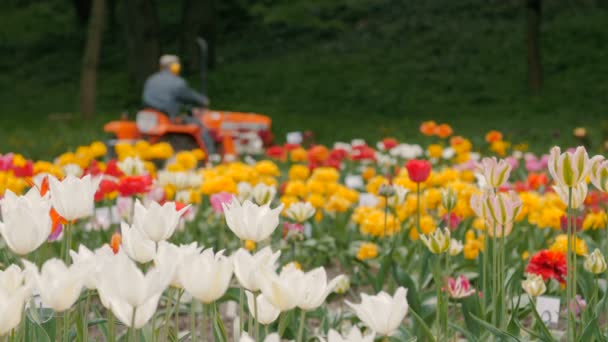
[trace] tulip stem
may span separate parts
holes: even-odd
[[[114,316],[111,310],[109,309],[107,310],[108,320],[108,335],[109,342],[114,342],[115,340],[115,323]]]
[[[176,331],[176,335],[179,335],[179,315],[181,298],[183,294],[183,290],[182,289],[178,289],[176,303],[175,302],[174,313],[174,319]]]
[[[69,340],[69,331],[70,315],[70,311],[69,309],[65,311],[63,321],[63,327],[62,331],[63,335],[63,341],[68,342]]]
[[[136,342],[137,330],[135,326],[136,315],[137,311],[136,307],[133,307],[133,313],[131,321],[130,334],[130,336],[129,341]]]
[[[86,299],[84,307],[83,318],[83,339],[85,342],[88,341],[88,313],[90,305],[91,297],[91,290],[86,289]]]
[[[483,317],[485,319],[487,319],[486,314],[487,307],[486,306],[486,297],[489,295],[488,290],[488,269],[489,241],[487,231],[488,228],[484,218],[484,247],[482,257],[483,257],[482,262],[483,262],[482,267],[482,297],[481,297]]]
[[[572,200],[572,187],[568,187],[568,195],[567,218],[567,244],[568,242],[567,251],[567,293],[566,297],[567,315],[567,341],[575,341],[574,322],[574,318],[572,312],[572,301],[574,297],[574,287],[577,285],[573,283],[573,269],[572,244],[571,210]]]
[[[446,254],[445,267],[446,276],[444,278],[445,300],[445,304],[443,310],[444,317],[443,318],[443,330],[445,335],[445,339],[448,340],[449,336],[448,318],[449,304],[448,286],[449,286],[448,278],[450,274],[450,255],[449,250],[444,254]]]
[[[256,293],[254,293],[254,306],[255,324],[255,328],[254,332],[255,340],[257,342],[259,342],[259,332],[258,305],[257,297],[258,297]]]
[[[244,327],[244,302],[245,292],[243,287],[241,285],[240,289],[239,300],[239,329],[240,335],[242,335]]]
[[[65,245],[64,252],[64,256],[63,254],[65,264],[67,265],[69,261],[69,251],[71,250],[72,238],[72,223],[68,222],[65,226],[65,231],[64,229],[65,236],[64,241]]]
[[[301,310],[300,320],[297,337],[297,342],[302,342],[303,335],[306,318],[306,312],[305,310]]]
[[[207,320],[207,316],[205,310],[206,309],[204,303],[201,302],[202,313],[201,322],[201,340],[204,342],[207,340],[207,327],[208,325]]]
[[[420,190],[420,183],[418,182],[416,183],[417,187],[417,208],[416,225],[417,233],[420,233],[420,229],[421,211],[421,206],[420,199],[421,195]]]
[[[194,342],[196,342],[196,330],[195,311],[195,301],[193,300],[191,301],[190,310],[190,340]]]

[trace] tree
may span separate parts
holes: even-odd
[[[543,74],[540,49],[540,31],[542,7],[542,0],[526,0],[527,20],[527,44],[528,76],[529,84],[532,90],[537,91],[541,90],[543,83]]]
[[[160,55],[160,48],[159,35],[160,27],[159,20],[155,4],[153,0],[124,0],[123,17],[123,24],[125,32],[129,72],[131,77],[135,82],[138,87],[142,84],[146,77],[158,69],[158,59]]]
[[[183,59],[185,67],[189,70],[200,70],[200,50],[196,42],[196,38],[200,36],[205,39],[208,45],[208,63],[211,68],[215,63],[215,46],[216,38],[215,15],[215,0],[184,0],[182,8],[182,18],[180,42],[180,54]]]
[[[95,114],[96,100],[96,89],[97,73],[103,36],[105,13],[105,0],[93,0],[86,41],[82,66],[80,86],[80,111],[86,117],[91,117]]]

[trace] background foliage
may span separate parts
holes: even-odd
[[[355,0],[315,1],[291,0],[229,0],[215,2],[216,63],[209,76],[213,108],[266,113],[274,118],[274,129],[280,139],[286,131],[311,129],[321,143],[357,137],[375,139],[387,134],[406,140],[425,118],[449,122],[462,134],[480,133],[493,128],[504,130],[510,140],[529,143],[532,148],[543,150],[558,140],[563,144],[572,143],[571,131],[574,126],[587,126],[597,150],[603,139],[602,128],[608,102],[608,67],[605,43],[608,39],[608,7],[604,1],[543,1],[541,41],[545,84],[540,94],[531,93],[527,86],[525,39],[526,10],[523,1],[439,0],[420,2]],[[36,1],[6,0],[0,16],[0,112],[0,152],[18,150],[32,157],[47,157],[102,136],[101,124],[127,110],[132,113],[139,105],[140,86],[129,77],[123,28],[125,16],[119,3],[109,15],[102,48],[97,90],[97,113],[93,120],[83,120],[78,113],[78,85],[86,28],[79,24],[72,2],[60,0]],[[159,40],[161,52],[179,52],[179,38],[181,31],[182,1],[155,1],[160,24]],[[192,85],[198,87],[198,70],[185,69]]]

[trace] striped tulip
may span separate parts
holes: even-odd
[[[572,196],[570,204],[569,201],[569,188],[565,186],[559,185],[554,185],[553,188],[560,198],[565,205],[569,205],[574,209],[578,208],[583,204],[588,192],[588,188],[587,183],[583,182],[578,184],[572,188]]]
[[[608,160],[604,160],[603,156],[596,156],[591,159],[591,168],[589,176],[592,183],[597,189],[603,192],[608,192]]]
[[[481,160],[481,162],[478,166],[479,171],[482,173],[485,179],[488,186],[494,188],[498,188],[505,184],[508,180],[512,167],[507,161],[502,159],[498,161],[496,157],[486,157]]]
[[[494,226],[497,230],[488,229],[488,235],[500,237],[509,235],[511,231],[513,223],[521,210],[522,203],[517,194],[513,191],[509,191],[508,193],[488,194],[485,198],[485,203],[483,203],[489,215],[485,217],[487,223],[489,227]]]
[[[584,147],[580,146],[573,152],[567,152],[561,153],[561,150],[557,145],[551,149],[548,165],[549,171],[556,184],[568,187],[573,187],[580,183],[585,181],[586,176],[589,174],[591,167],[591,163],[588,155]]]
[[[433,254],[440,254],[444,253],[449,250],[451,239],[450,229],[444,227],[443,232],[441,229],[437,229],[429,235],[421,235],[420,238],[421,240]]]

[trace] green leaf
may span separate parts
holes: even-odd
[[[228,339],[226,329],[219,313],[214,303],[215,313],[215,315],[213,321],[213,332],[215,340],[215,341],[220,342],[228,342]]]
[[[417,314],[415,310],[412,310],[410,307],[410,312],[419,326],[422,328],[422,332],[425,338],[424,340],[427,341],[434,342],[435,338],[432,333],[430,329],[423,319]]]
[[[292,314],[292,311],[290,311],[285,314],[281,314],[280,321],[279,319],[278,332],[279,336],[283,336],[286,329],[290,323]]]
[[[465,337],[467,341],[472,342],[476,342],[479,340],[469,331],[463,327],[454,323],[449,322],[449,326],[453,329],[461,333]]]
[[[534,303],[531,299],[530,301],[530,305],[532,306],[531,310],[534,316],[536,321],[535,324],[536,329],[535,330],[540,332],[543,338],[543,340],[548,341],[555,341],[555,340],[549,330],[544,323],[542,319],[538,313],[535,307],[533,307]]]
[[[507,340],[508,341],[514,341],[521,342],[521,340],[511,334],[496,327],[490,324],[478,317],[472,314],[472,318],[476,321],[482,326],[484,327],[494,335],[494,336],[503,338]]]
[[[578,339],[579,342],[591,341],[593,336],[595,335],[597,340],[602,341],[600,328],[597,321],[597,317],[595,317],[591,320],[590,320],[583,330],[582,334],[581,335]]]

